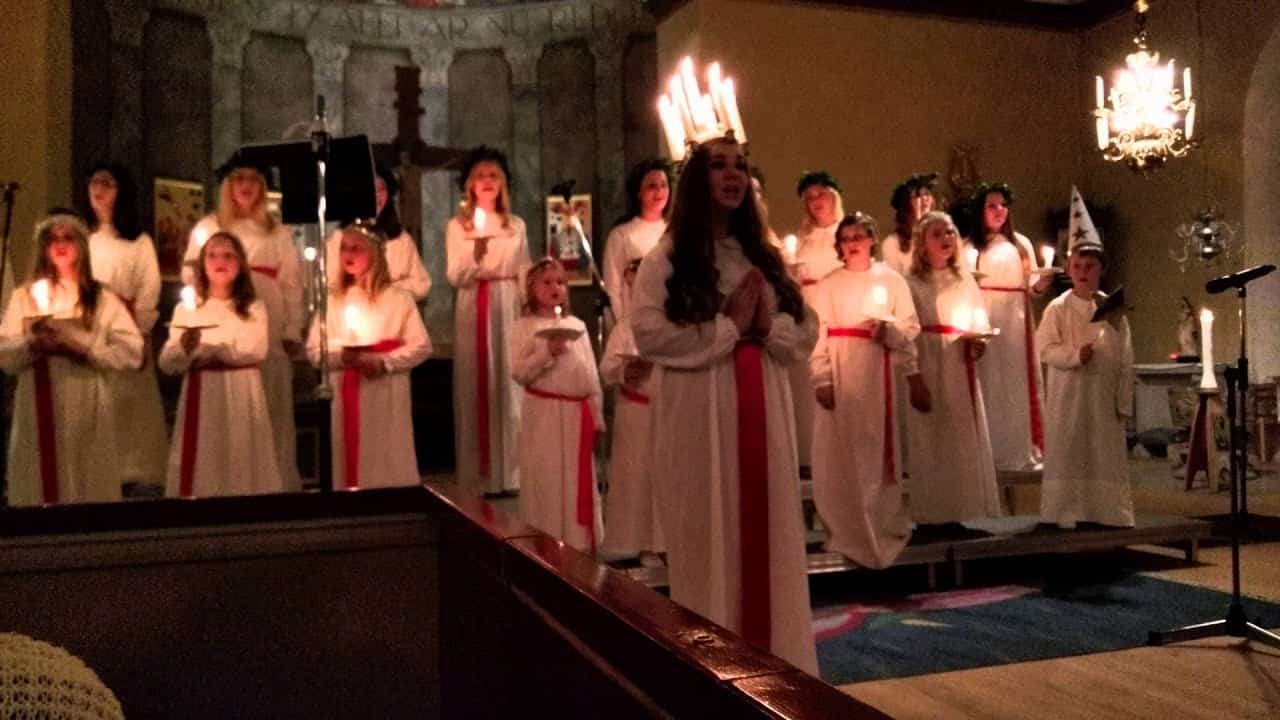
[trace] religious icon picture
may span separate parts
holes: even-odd
[[[195,182],[166,178],[156,178],[154,182],[154,223],[153,234],[156,244],[157,259],[161,277],[166,280],[180,280],[182,264],[190,231],[205,213],[205,190],[203,185]]]
[[[590,235],[592,224],[592,196],[588,194],[575,194],[570,197],[567,204],[563,195],[549,195],[546,199],[546,212],[547,224],[546,231],[548,255],[556,258],[565,266],[569,286],[591,285],[591,265],[594,249]]]

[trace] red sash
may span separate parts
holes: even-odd
[[[342,372],[341,388],[343,411],[344,466],[345,488],[350,490],[359,488],[360,427],[361,375],[356,368],[344,368]],[[361,351],[371,353],[386,353],[402,347],[404,343],[399,337],[380,341]]]
[[[43,504],[57,504],[60,499],[57,465],[58,459],[52,385],[48,358],[42,357],[33,362],[35,404],[37,427],[38,451],[42,490]]]
[[[477,384],[476,390],[477,414],[477,431],[479,475],[487,477],[490,473],[491,461],[489,403],[489,324],[489,286],[490,282],[512,281],[517,280],[515,276],[498,277],[478,279],[476,289],[476,314],[475,329]]]
[[[251,272],[256,272],[276,280],[279,270],[278,266],[250,265]]]
[[[818,284],[819,280],[809,278],[805,278],[800,281],[801,286],[814,286]]]
[[[980,289],[1001,292],[1022,292],[1024,303],[1024,328],[1025,334],[1024,351],[1029,400],[1030,421],[1033,445],[1042,455],[1044,451],[1044,428],[1039,391],[1038,365],[1035,358],[1033,312],[1029,289],[1018,287],[980,286]]]
[[[971,398],[971,404],[976,423],[977,414],[976,402],[977,396],[976,367],[970,351],[966,347],[964,354],[969,393]],[[921,331],[945,335],[960,335],[965,334],[966,330],[950,325],[927,325],[922,327]]]
[[[741,343],[735,348],[734,361],[737,402],[737,448],[739,471],[739,548],[742,579],[740,590],[742,637],[760,649],[769,650],[771,646],[771,604],[769,506],[769,467],[767,446],[766,405],[762,347],[755,343]]]
[[[892,485],[897,483],[896,468],[896,449],[895,424],[893,410],[894,403],[893,392],[893,376],[890,350],[887,346],[883,348],[882,376],[885,402],[883,455],[885,478],[885,484]],[[827,332],[828,337],[854,337],[868,339],[874,339],[872,332],[862,328],[838,327],[829,327]]]
[[[626,399],[637,404],[650,405],[650,398],[646,395],[640,392],[631,389],[624,385],[619,386],[620,394]]]
[[[579,525],[586,529],[590,540],[590,549],[594,554],[596,546],[594,522],[593,461],[592,454],[595,436],[597,429],[588,396],[571,396],[545,391],[530,386],[525,388],[527,393],[536,397],[578,403],[580,408],[580,422],[577,461],[577,488],[576,519]]]
[[[201,367],[190,370],[188,374],[186,402],[184,412],[182,446],[180,460],[180,472],[179,497],[194,498],[193,490],[195,465],[197,455],[201,409],[202,375],[206,372],[225,372],[260,368],[258,364],[244,365],[229,365],[221,363],[212,363]]]

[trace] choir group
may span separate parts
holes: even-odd
[[[456,290],[453,382],[458,483],[488,496],[519,490],[525,520],[575,547],[611,558],[637,555],[646,566],[667,562],[672,598],[815,673],[798,468],[809,465],[828,548],[872,569],[890,566],[911,536],[1002,513],[996,471],[1044,467],[1041,518],[1066,529],[1082,522],[1133,525],[1123,430],[1132,392],[1132,351],[1124,315],[1094,321],[1107,257],[1096,233],[1074,234],[1065,266],[1072,288],[1049,302],[1037,329],[1031,300],[1049,290],[1052,278],[1027,238],[1013,230],[1009,187],[983,184],[970,204],[974,227],[963,239],[949,214],[934,209],[933,174],[910,177],[893,191],[894,231],[882,240],[869,214],[844,214],[838,181],[826,172],[805,173],[797,187],[803,217],[796,237],[778,241],[742,148],[728,136],[692,148],[673,193],[672,167],[660,159],[639,164],[627,179],[628,214],[606,239],[602,276],[615,316],[598,368],[584,322],[568,313],[566,270],[555,258],[530,259],[525,223],[511,211],[506,158],[488,147],[469,152],[461,175],[463,199],[445,230],[448,281]],[[185,379],[169,443],[146,340],[155,321],[160,284],[153,244],[138,224],[135,187],[119,166],[95,167],[84,186],[87,223],[72,211],[55,210],[35,228],[35,269],[10,300],[0,327],[0,367],[19,377],[10,442],[8,500],[13,506],[118,499],[124,483],[165,477],[168,496],[187,497],[296,490],[291,361],[327,357],[336,390],[331,417],[336,488],[418,484],[408,372],[433,352],[417,306],[432,284],[413,242],[396,219],[394,177],[378,172],[376,219],[351,224],[329,237],[327,344],[314,317],[304,338],[302,262],[286,228],[267,211],[265,171],[234,158],[224,169],[216,210],[192,230],[182,277],[193,290],[176,308],[156,366]],[[601,503],[593,449],[605,422],[602,386],[615,389],[608,493]]]

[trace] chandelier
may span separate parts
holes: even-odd
[[[1194,258],[1209,264],[1221,257],[1229,257],[1233,254],[1234,227],[1221,219],[1215,207],[1197,212],[1192,222],[1179,225],[1176,230],[1178,237],[1182,239],[1182,247],[1169,251],[1170,258],[1179,264],[1180,271],[1185,272],[1190,261]]]
[[[1173,58],[1162,66],[1159,53],[1149,51],[1145,26],[1149,4],[1144,0],[1135,3],[1136,29],[1133,41],[1137,49],[1126,57],[1125,66],[1117,72],[1108,98],[1102,76],[1096,76],[1096,108],[1092,114],[1095,118],[1098,147],[1107,161],[1124,161],[1131,170],[1145,172],[1161,168],[1169,158],[1184,157],[1197,143],[1192,139],[1195,115],[1190,68],[1183,68],[1181,90],[1175,87],[1176,70]],[[1109,98],[1111,107],[1105,104]]]
[[[679,163],[684,160],[690,147],[718,137],[731,137],[741,144],[746,144],[746,137],[738,107],[733,78],[722,77],[721,65],[717,62],[710,63],[706,75],[709,92],[703,93],[696,77],[692,57],[685,56],[668,82],[668,92],[659,97],[657,107],[672,161]]]

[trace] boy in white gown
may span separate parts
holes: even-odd
[[[34,242],[36,257],[31,280],[14,290],[0,326],[0,369],[18,377],[8,455],[8,503],[14,506],[113,501],[121,499],[121,479],[115,453],[116,424],[127,420],[119,415],[108,373],[140,366],[144,341],[123,302],[92,278],[89,263],[88,229],[80,218],[69,211],[56,211],[36,225]]]
[[[336,276],[329,288],[328,335],[330,378],[335,392],[331,408],[333,479],[335,489],[421,485],[414,437],[410,372],[433,352],[431,342],[412,295],[393,285],[386,263],[385,239],[375,228],[357,223],[342,231]],[[321,356],[320,319],[314,318],[307,345],[308,359],[318,367]]]
[[[814,305],[819,321],[818,343],[809,362],[817,403],[812,461],[815,505],[829,534],[826,547],[865,567],[882,568],[891,565],[910,538],[911,520],[905,509],[896,408],[895,367],[914,363],[915,339],[920,331],[909,288],[901,275],[871,258],[876,236],[874,220],[863,213],[846,217],[837,228],[837,241],[845,266],[829,274],[818,286]]]
[[[1118,311],[1108,320],[1092,321],[1093,313],[1106,296],[1098,290],[1105,267],[1105,255],[1099,238],[1089,222],[1087,233],[1073,239],[1067,266],[1073,287],[1049,303],[1037,332],[1037,342],[1048,368],[1046,455],[1041,495],[1041,521],[1072,529],[1079,522],[1091,522],[1130,528],[1135,522],[1128,467],[1125,420],[1132,413],[1134,384],[1133,353],[1127,319]]]
[[[632,320],[639,355],[655,363],[653,383],[654,469],[667,542],[671,599],[741,634],[748,641],[815,675],[817,667],[809,597],[789,366],[806,361],[816,340],[816,317],[805,309],[798,287],[787,277],[782,259],[770,245],[750,188],[746,159],[739,145],[728,138],[708,141],[692,151],[679,183],[669,235],[643,260],[634,290]]]
[[[184,374],[168,466],[166,496],[184,498],[283,492],[260,366],[268,355],[269,335],[266,305],[256,298],[245,251],[233,234],[220,232],[207,239],[197,257],[196,281],[188,297],[175,307],[170,334],[157,363],[166,374]]]
[[[593,453],[595,436],[604,429],[602,394],[594,356],[584,322],[563,312],[569,298],[564,268],[553,258],[544,258],[530,268],[526,281],[527,312],[514,327],[512,370],[514,380],[525,388],[519,443],[519,461],[522,484],[519,514],[526,522],[582,551],[594,554],[603,535]]]

